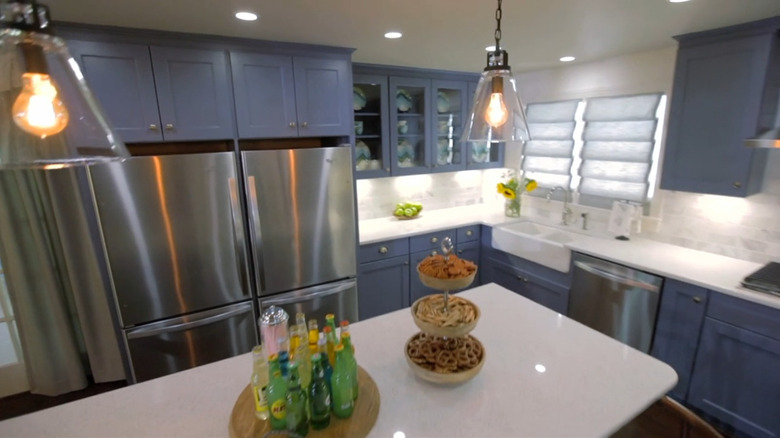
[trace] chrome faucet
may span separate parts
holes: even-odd
[[[561,218],[562,216],[562,225],[568,226],[570,224],[573,214],[572,210],[569,208],[570,196],[570,190],[560,186],[556,186],[550,189],[546,197],[548,201],[550,200],[552,195],[556,190],[560,190],[564,192],[564,203]]]

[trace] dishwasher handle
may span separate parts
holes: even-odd
[[[580,261],[575,261],[574,264],[577,267],[594,275],[612,280],[619,283],[657,293],[660,291],[660,287],[656,285],[651,284],[624,277],[608,271],[598,268],[598,267],[588,263]]]

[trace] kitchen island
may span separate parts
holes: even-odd
[[[487,284],[459,294],[481,307],[482,316],[472,334],[484,344],[486,357],[482,370],[474,379],[456,386],[441,386],[418,379],[405,361],[404,344],[417,331],[408,308],[354,324],[351,329],[359,364],[374,378],[381,396],[379,415],[369,437],[390,437],[399,431],[410,437],[522,437],[607,436],[640,413],[674,386],[678,378],[670,366],[494,284]],[[251,355],[239,356],[24,416],[0,422],[0,437],[228,437],[228,422],[237,397],[248,383],[251,367]]]

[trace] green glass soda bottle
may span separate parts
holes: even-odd
[[[287,382],[282,376],[279,362],[279,358],[277,354],[272,354],[269,358],[269,368],[270,380],[266,392],[266,397],[270,412],[270,421],[272,429],[277,430],[285,430],[287,425],[286,414],[287,414],[286,403],[286,397],[288,390]]]
[[[352,415],[354,408],[353,386],[351,373],[349,367],[348,358],[345,351],[344,345],[339,344],[335,349],[336,357],[336,362],[331,379],[332,397],[332,406],[333,414],[340,418],[347,418]]]
[[[304,437],[308,434],[309,428],[309,420],[306,405],[306,394],[302,391],[298,364],[294,362],[290,364],[289,371],[290,376],[289,387],[286,397],[286,407],[287,411],[286,418],[286,427],[289,432],[293,432],[299,436]]]
[[[353,396],[353,400],[356,400],[358,396],[358,370],[356,360],[354,356],[354,349],[351,340],[351,336],[349,332],[342,332],[341,341],[344,348],[344,353],[348,367],[352,380]]]
[[[330,424],[331,406],[331,396],[329,387],[325,379],[325,373],[323,367],[323,363],[327,363],[327,358],[316,352],[312,357],[312,381],[309,390],[309,404],[311,416],[311,426],[316,430],[324,429]]]
[[[265,420],[269,419],[269,412],[268,405],[265,393],[269,382],[269,365],[264,353],[262,346],[259,345],[254,347],[252,351],[253,363],[253,371],[250,378],[251,382],[255,405],[255,415],[258,419]]]
[[[335,314],[326,314],[326,325],[323,330],[325,334],[327,343],[328,353],[328,357],[330,362],[332,366],[335,366],[335,347],[339,344],[339,340],[336,334],[335,318]]]
[[[325,379],[332,396],[331,380],[333,369],[328,358],[327,346],[327,342],[324,333],[320,333],[320,337],[318,341],[319,352],[321,356],[322,361],[322,365],[325,375]]]

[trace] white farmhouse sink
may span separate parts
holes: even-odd
[[[571,251],[565,244],[574,240],[574,234],[549,226],[527,221],[522,221],[505,225],[494,227],[492,233],[492,247],[561,272],[568,272],[570,268],[571,256]]]

